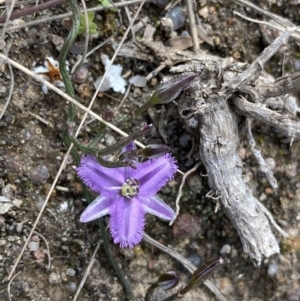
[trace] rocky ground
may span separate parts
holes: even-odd
[[[279,235],[282,253],[264,260],[260,268],[256,268],[248,257],[243,255],[242,247],[237,233],[220,208],[215,212],[216,203],[205,197],[209,189],[204,175],[206,171],[201,167],[188,178],[183,190],[180,216],[172,227],[152,216],[147,216],[146,232],[160,242],[174,249],[197,266],[219,256],[221,250],[228,256],[227,263],[213,274],[211,280],[228,301],[239,300],[259,301],[266,300],[300,300],[299,227],[300,190],[299,181],[299,142],[288,140],[274,129],[256,123],[254,129],[255,139],[264,156],[273,165],[279,188],[274,192],[257,171],[257,165],[245,140],[241,137],[239,153],[244,163],[245,177],[254,194],[270,210],[277,221],[290,236],[284,242]],[[2,190],[0,198],[0,300],[9,300],[7,277],[35,222],[66,151],[61,139],[66,120],[68,106],[65,99],[51,91],[45,95],[40,85],[29,76],[14,68],[15,84],[11,101],[0,123],[0,186]],[[85,207],[80,182],[76,175],[73,161],[70,156],[55,189],[16,270],[17,275],[10,284],[11,300],[49,300],[53,301],[72,300],[100,238],[97,223],[81,224],[78,218]],[[222,57],[231,57],[240,62],[252,62],[277,33],[234,15],[234,10],[256,19],[263,19],[263,15],[229,1],[212,1],[200,0],[197,13],[215,46],[202,43],[201,48]],[[145,242],[131,250],[121,249],[111,242],[111,250],[131,284],[136,300],[142,300],[149,285],[163,272],[176,270],[184,283],[190,275],[182,265],[167,255]],[[30,69],[42,65],[47,55],[57,59],[61,45],[68,32],[67,20],[62,19],[6,33],[6,43],[10,44],[9,57]],[[119,125],[123,131],[130,133],[143,122],[154,123],[151,134],[139,140],[143,143],[167,143],[172,149],[182,171],[187,171],[196,164],[197,158],[187,158],[192,145],[192,137],[181,124],[174,103],[156,107],[136,119]],[[77,300],[126,300],[123,289],[106,257],[101,244],[88,277]],[[145,88],[132,87],[127,98],[121,108],[117,110],[123,95],[110,91],[98,97],[92,109],[96,113],[102,115],[110,108],[116,118],[129,113],[145,102],[162,75],[167,75],[169,70],[163,70],[162,74],[152,79]],[[101,60],[101,52],[112,57],[114,51],[111,42],[90,56],[86,65],[89,72],[86,82],[74,84],[78,101],[87,106],[95,90],[92,81],[105,72]],[[277,77],[282,75],[283,66],[286,73],[300,71],[299,46],[292,38],[288,45],[266,65],[265,69]],[[300,19],[298,1],[265,1],[256,1],[260,7],[280,15],[297,25]],[[105,40],[118,26],[118,15],[112,12],[97,12],[95,22],[98,26],[99,36],[90,41],[89,49]],[[140,13],[141,18],[148,17],[147,23],[157,27],[154,37],[163,41],[167,38],[158,25],[165,13],[159,5],[164,5],[164,0],[146,4]],[[117,63],[123,65],[123,75],[132,71],[145,76],[156,67],[155,63],[148,63],[126,58],[118,58]],[[178,174],[159,194],[173,208],[182,176]],[[7,65],[2,65],[0,72],[1,107],[3,108],[11,82]],[[187,295],[186,300],[218,300],[206,287],[202,286],[193,290]],[[89,122],[79,136],[84,144],[99,130],[99,122],[89,118]],[[45,18],[67,12],[69,8],[67,3],[35,14],[35,19]],[[81,52],[84,36],[79,36],[68,58],[71,68],[77,60],[77,54]],[[112,144],[121,137],[109,130],[98,146],[103,148]],[[123,24],[114,40],[120,40],[128,25],[126,14],[121,10]],[[156,300],[162,300],[171,293],[160,290],[156,294]],[[189,28],[184,21],[182,27],[175,31],[179,34]],[[51,267],[48,271],[47,243],[50,251]],[[82,119],[83,111],[77,111],[77,124]],[[27,23],[33,20],[33,15],[22,18]],[[87,5],[92,8],[98,4],[88,0]],[[143,28],[135,34],[142,36]]]

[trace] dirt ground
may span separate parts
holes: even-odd
[[[174,249],[197,266],[219,256],[221,249],[227,253],[227,263],[214,273],[211,280],[228,301],[300,300],[300,263],[299,259],[300,243],[299,236],[300,206],[299,141],[291,142],[274,129],[255,122],[254,131],[255,139],[265,158],[275,165],[274,173],[279,185],[274,192],[257,170],[257,165],[245,140],[241,137],[239,152],[244,164],[244,173],[252,192],[272,213],[275,219],[289,235],[289,241],[283,241],[279,235],[282,252],[263,261],[258,269],[244,253],[237,233],[220,208],[215,213],[216,202],[204,197],[209,190],[202,166],[189,177],[184,187],[179,218],[173,227],[153,216],[147,215],[146,233],[162,243]],[[37,82],[19,70],[14,69],[15,84],[11,101],[0,123],[0,186],[2,190],[0,198],[0,235],[0,300],[9,300],[7,277],[27,238],[37,217],[66,151],[61,139],[62,132],[65,126],[68,106],[65,99],[51,91],[45,95]],[[11,300],[61,301],[72,300],[100,238],[97,223],[80,224],[79,217],[86,205],[71,156],[59,179],[55,190],[19,263],[16,272],[20,272],[10,284]],[[202,43],[200,48],[225,58],[230,57],[242,62],[252,62],[276,34],[261,26],[235,16],[232,11],[238,11],[252,18],[263,19],[257,12],[229,1],[213,1],[199,0],[199,7],[202,24],[214,41],[215,47]],[[182,283],[186,282],[190,275],[182,265],[167,255],[145,242],[131,250],[121,249],[111,241],[112,252],[131,285],[136,300],[143,300],[148,287],[161,273],[173,270],[179,273]],[[144,144],[155,143],[168,143],[182,171],[187,171],[196,164],[198,158],[186,158],[193,144],[191,134],[186,131],[180,122],[176,107],[173,103],[161,106],[157,106],[136,119],[119,125],[123,131],[130,133],[143,122],[155,123],[151,133],[139,140]],[[34,66],[42,65],[47,55],[57,59],[62,42],[68,32],[61,19],[7,33],[6,42],[12,43],[9,52],[9,57],[32,70]],[[125,293],[100,244],[93,265],[77,300],[126,300]],[[95,90],[92,81],[105,72],[101,60],[101,52],[112,57],[114,51],[110,42],[88,58],[89,80],[82,84],[74,84],[78,101],[87,106]],[[299,45],[292,39],[283,51],[275,55],[264,68],[276,77],[282,75],[283,66],[286,73],[292,73],[300,70]],[[113,114],[116,118],[129,113],[147,100],[156,82],[169,73],[167,68],[144,88],[132,88],[122,107]],[[300,20],[300,3],[294,0],[284,1],[252,1],[266,10],[280,15],[297,25]],[[97,99],[92,110],[102,116],[109,109],[115,111],[124,95],[110,91]],[[144,77],[155,68],[156,64],[118,57],[117,63],[123,65],[123,75],[132,70]],[[182,176],[178,174],[159,194],[173,208]],[[101,43],[110,33],[107,12],[98,12],[96,22],[104,33],[90,42],[89,49]],[[155,25],[166,13],[155,3],[146,3],[141,12],[141,17],[149,16],[149,23]],[[0,104],[2,109],[11,83],[7,65],[0,69]],[[201,286],[188,293],[184,300],[218,300],[207,288]],[[90,123],[86,125],[79,137],[84,144],[99,130],[99,121],[89,119]],[[66,3],[35,14],[35,20],[67,12],[69,8]],[[71,68],[77,60],[77,53],[85,38],[80,35],[68,58]],[[103,149],[121,137],[109,130],[98,146]],[[120,40],[128,25],[125,13],[121,8],[123,24],[115,40]],[[155,300],[163,300],[172,293],[157,290]],[[154,36],[164,41],[166,38],[158,26]],[[47,271],[48,262],[46,241],[49,246],[52,267]],[[84,112],[77,110],[77,127]],[[96,1],[86,1],[89,8],[97,5]],[[26,22],[33,20],[33,16],[29,15],[23,18]]]

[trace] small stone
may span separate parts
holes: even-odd
[[[7,170],[7,171],[19,173],[22,171],[22,167],[21,158],[19,154],[13,152],[9,152],[3,155],[3,163]]]
[[[69,276],[75,276],[76,272],[74,269],[70,268],[69,267],[66,271],[66,275]]]
[[[208,6],[205,6],[198,11],[198,12],[200,16],[204,19],[206,19],[208,17],[209,13]]]
[[[58,274],[54,272],[52,272],[51,274],[50,272],[49,278],[49,282],[52,284],[56,284],[60,283],[60,278],[59,274]]]
[[[259,195],[259,200],[260,202],[264,202],[267,198],[267,195],[265,193],[261,193],[260,197]]]
[[[176,6],[171,10],[168,13],[167,11],[166,17],[172,20],[173,24],[173,30],[175,30],[179,29],[184,26],[185,22],[185,16],[183,12],[183,11],[180,6]]]
[[[136,98],[140,97],[142,93],[141,89],[139,88],[135,88],[133,92],[133,97]]]
[[[4,260],[3,259],[3,256],[1,254],[0,256],[0,261]]]
[[[23,229],[24,223],[22,222],[18,223],[16,225],[16,231],[17,233],[21,233]]]
[[[158,81],[157,77],[153,77],[150,81],[150,85],[152,86],[156,86],[158,82]]]
[[[292,179],[296,177],[298,170],[297,164],[293,163],[294,164],[287,164],[285,167],[284,172],[286,176],[288,179]]]
[[[7,238],[8,241],[10,242],[14,242],[15,241],[17,237],[15,236],[9,235]]]
[[[12,203],[15,207],[20,208],[21,206],[23,201],[19,199],[14,199],[12,202]]]
[[[147,83],[147,81],[146,77],[137,75],[135,76],[131,78],[130,78],[129,82],[136,87],[146,87]]]
[[[202,178],[195,172],[191,174],[187,177],[187,183],[189,187],[192,191],[196,193],[202,190],[203,187]]]
[[[178,238],[181,237],[192,237],[198,235],[201,229],[200,224],[200,218],[193,216],[189,214],[182,214],[174,221],[172,232],[173,230],[173,235]]]
[[[39,165],[33,169],[30,176],[31,180],[36,184],[45,184],[47,181],[50,175],[47,167],[43,165]]]
[[[233,286],[229,278],[225,277],[221,277],[223,278],[216,278],[215,281],[216,285],[219,289],[222,295],[227,296],[231,294],[234,291]]]
[[[5,198],[7,197],[1,196],[0,197],[0,214],[4,214],[8,212],[11,208],[13,206],[9,199]]]
[[[10,199],[13,197],[13,193],[11,187],[11,186],[12,185],[8,184],[4,187],[3,187],[2,191],[2,195],[5,196]]]
[[[190,134],[189,134],[186,132],[185,132],[179,136],[179,142],[180,146],[184,148],[188,147],[189,143],[190,141],[191,143],[191,138]]]
[[[220,252],[221,256],[223,254],[230,254],[231,250],[231,246],[227,244],[226,244],[221,248]]]
[[[79,42],[74,42],[70,49],[70,52],[73,54],[78,55],[83,53],[85,45],[85,43],[83,42],[77,41]]]
[[[105,136],[106,145],[109,146],[110,146],[116,143],[116,142],[115,138],[111,135],[108,134],[106,135]]]
[[[67,286],[68,291],[73,292],[75,292],[77,288],[77,286],[75,282],[69,282]]]
[[[37,251],[33,252],[33,258],[34,258],[36,262],[41,263],[43,263],[46,255],[43,250],[39,248]]]
[[[273,189],[268,187],[264,189],[266,190],[265,191],[266,195],[272,195],[273,193]]]
[[[28,243],[28,247],[31,252],[34,252],[38,250],[39,246],[39,242],[34,242],[32,241]]]
[[[89,77],[89,72],[87,68],[83,66],[81,66],[76,72],[72,74],[72,81],[75,83],[81,84],[87,81]]]
[[[268,267],[268,275],[272,277],[276,275],[278,271],[279,267],[277,262],[271,262]]]
[[[7,242],[5,239],[0,239],[0,247],[5,245]]]

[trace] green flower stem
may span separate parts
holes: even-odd
[[[73,15],[73,25],[71,30],[61,50],[59,57],[59,61],[60,71],[65,85],[66,91],[72,98],[75,98],[75,93],[70,77],[67,72],[66,65],[66,57],[72,44],[73,44],[78,34],[79,30],[80,21],[79,12],[76,0],[70,0],[70,5]],[[128,300],[134,300],[134,296],[128,281],[122,272],[119,266],[116,262],[111,252],[109,247],[109,243],[103,220],[99,218],[98,223],[103,241],[104,248],[107,256],[113,267],[121,283],[125,289],[127,296]],[[72,144],[70,137],[70,128],[72,129],[76,115],[76,109],[74,105],[70,102],[68,113],[67,124],[63,134],[63,142],[67,148]],[[80,161],[80,157],[75,148],[72,147],[71,154],[76,164],[78,165]],[[88,190],[86,186],[82,183],[83,190],[85,197],[89,203],[92,202],[92,197]]]

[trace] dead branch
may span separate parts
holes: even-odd
[[[241,115],[255,119],[278,128],[286,135],[296,139],[300,138],[300,123],[293,121],[284,115],[267,108],[262,102],[271,96],[280,96],[296,89],[299,79],[299,74],[292,76],[285,76],[275,81],[270,76],[263,72],[263,67],[267,60],[279,50],[287,41],[296,28],[289,28],[258,56],[250,66],[239,63],[235,63],[203,53],[197,54],[185,51],[177,51],[151,41],[143,41],[143,44],[149,48],[160,64],[171,66],[182,60],[189,60],[190,63],[170,68],[171,73],[185,73],[195,72],[200,75],[183,94],[178,105],[179,113],[187,127],[194,129],[195,134],[198,138],[200,157],[206,168],[210,187],[219,198],[224,210],[239,234],[244,250],[258,266],[264,256],[268,257],[275,253],[279,253],[279,245],[271,229],[270,223],[285,237],[285,232],[276,224],[270,212],[254,197],[242,178],[242,165],[237,152],[239,141],[238,119]],[[263,159],[260,153],[255,152],[256,157],[263,168],[272,186],[276,188],[276,179],[265,167]],[[255,142],[250,139],[252,149],[255,150]]]

